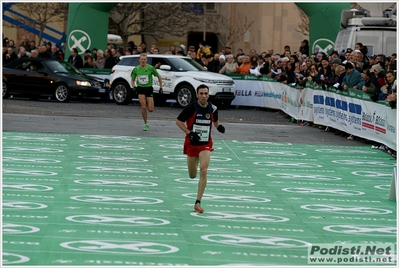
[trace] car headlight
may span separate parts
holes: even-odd
[[[209,83],[214,84],[218,82],[216,80],[201,78],[194,78],[195,80],[205,83]]]
[[[83,81],[77,80],[76,83],[77,85],[82,86],[91,86],[91,83],[88,81]]]

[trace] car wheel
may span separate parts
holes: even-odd
[[[5,99],[9,98],[11,96],[9,92],[9,89],[7,84],[3,79],[3,87],[2,98]]]
[[[196,100],[196,96],[194,88],[190,85],[186,84],[179,87],[176,92],[176,98],[177,104],[181,107],[185,107],[192,102],[193,102]]]
[[[62,102],[69,102],[71,98],[71,92],[69,88],[66,84],[62,83],[57,85],[56,84],[56,88],[54,92],[54,96],[57,101]]]
[[[118,81],[112,88],[112,96],[115,102],[119,105],[125,105],[129,104],[132,98],[132,94],[130,86],[124,81]]]

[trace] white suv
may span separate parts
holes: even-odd
[[[154,66],[159,63],[161,64],[158,71],[162,78],[163,84],[163,94],[159,96],[159,86],[158,79],[153,78],[154,98],[158,104],[166,101],[168,99],[175,99],[179,106],[184,107],[196,99],[195,89],[201,84],[206,84],[209,88],[211,102],[227,106],[231,104],[235,96],[234,83],[233,79],[228,76],[208,71],[195,61],[187,57],[171,55],[149,54],[147,63]],[[121,57],[120,61],[113,67],[110,78],[112,97],[117,104],[121,105],[125,105],[131,102],[134,94],[131,83],[131,73],[134,67],[139,65],[139,55],[128,55]]]

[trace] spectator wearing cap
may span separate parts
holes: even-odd
[[[342,84],[342,86],[344,90],[353,89],[362,90],[362,88],[365,83],[364,79],[361,76],[359,71],[355,69],[352,63],[348,61],[345,65],[346,74],[343,79]]]
[[[176,53],[180,51],[183,56],[185,56],[186,55],[185,50],[186,48],[184,44],[181,44],[177,47],[176,52]]]
[[[188,51],[195,52],[196,50],[195,51],[195,46],[191,45],[190,45],[188,49]]]
[[[369,57],[368,60],[368,65],[371,66],[375,64],[375,60],[376,56],[374,55],[373,55]]]
[[[220,69],[223,68],[224,64],[225,66],[226,60],[226,56],[224,55],[220,55],[218,61],[219,59],[219,71],[220,73]]]

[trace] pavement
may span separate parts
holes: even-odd
[[[81,134],[115,135],[124,136],[138,136],[168,138],[184,138],[184,133],[176,126],[175,121],[170,119],[158,120],[149,119],[150,130],[147,132],[142,131],[143,123],[142,119],[127,118],[121,117],[104,118],[77,116],[64,116],[60,115],[54,116],[45,115],[17,114],[5,113],[3,116],[3,131],[50,133]],[[311,144],[349,146],[359,146],[370,145],[358,140],[349,140],[340,135],[334,135],[334,132],[322,130],[315,127],[301,126],[292,123],[288,124],[265,124],[245,123],[227,122],[222,124],[226,127],[226,133],[222,134],[213,129],[212,134],[214,139],[227,140],[257,141],[268,142],[284,142],[304,144]]]

